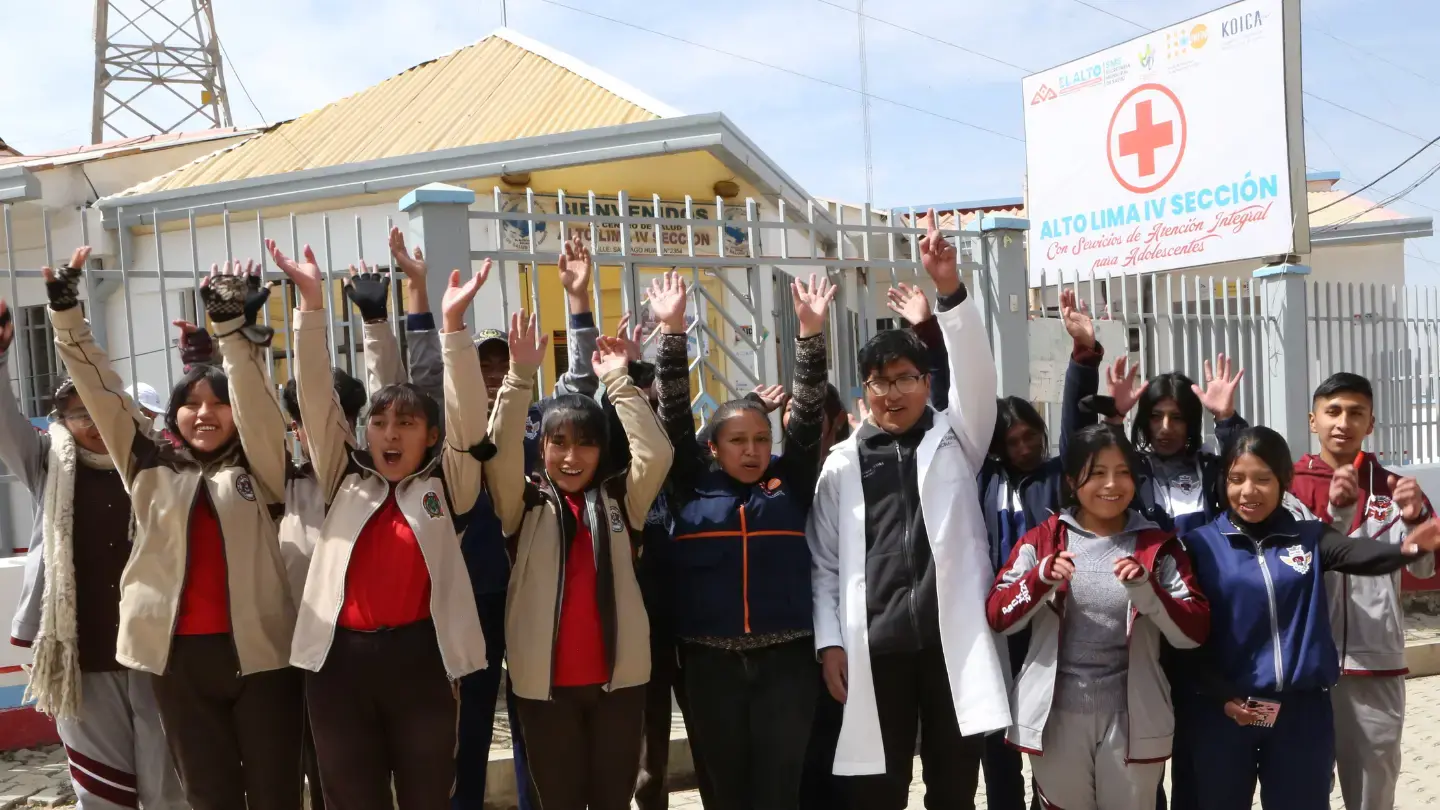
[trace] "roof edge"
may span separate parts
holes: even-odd
[[[966,211],[990,208],[1011,208],[1023,206],[1025,201],[1023,197],[1002,197],[994,198],[932,204],[891,206],[891,210],[898,212],[923,212],[932,209],[938,212],[957,211]]]
[[[1429,217],[1414,217],[1412,218],[1379,220],[1370,222],[1354,222],[1332,228],[1311,228],[1311,245],[1326,246],[1356,245],[1400,242],[1409,239],[1433,236],[1433,219]]]
[[[763,190],[801,202],[810,197],[721,113],[707,113],[420,153],[187,188],[126,196],[112,195],[97,201],[106,228],[185,218],[192,209],[199,214],[267,208],[337,197],[413,188],[436,182],[455,182],[513,172],[530,172],[703,149]]]
[[[589,81],[662,118],[674,118],[683,117],[685,113],[655,98],[609,73],[573,56],[506,27],[501,27],[492,32],[491,36],[496,36],[573,72]]]
[[[38,198],[41,193],[41,187],[39,181],[30,170],[19,166],[0,167],[0,202],[19,202]]]

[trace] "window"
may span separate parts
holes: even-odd
[[[54,335],[45,304],[17,308],[16,331],[16,344],[26,349],[25,366],[15,370],[24,376],[20,381],[21,405],[27,417],[41,417],[50,413],[54,405],[52,395],[66,374],[54,345]]]

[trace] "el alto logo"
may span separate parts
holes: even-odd
[[[1056,92],[1047,85],[1042,84],[1031,99],[1030,104],[1032,106],[1057,98]]]

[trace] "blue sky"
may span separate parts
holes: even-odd
[[[866,19],[870,93],[938,113],[943,118],[872,99],[874,199],[879,207],[1020,195],[1024,168],[1021,76],[1137,36],[1142,30],[1075,0],[1010,0],[987,3],[923,3],[912,0],[867,0],[865,14],[923,32],[924,36]],[[609,72],[688,113],[722,110],[811,193],[854,201],[866,198],[859,94],[586,15],[543,0],[508,0],[509,26]],[[499,0],[214,0],[218,28],[232,64],[227,64],[233,113],[238,124],[293,117],[483,36],[500,23]],[[1440,5],[1430,0],[1304,0],[1304,80],[1307,91],[1384,123],[1377,123],[1311,97],[1305,99],[1308,165],[1342,172],[1341,189],[1353,189],[1383,173],[1440,131]],[[556,0],[569,5],[852,88],[860,87],[855,0],[731,0],[725,4],[664,0]],[[0,86],[0,137],[27,153],[88,141],[91,81],[91,0],[7,1],[0,36]],[[1085,0],[1088,4],[1155,29],[1216,7],[1217,0]],[[1411,283],[1440,283],[1440,246],[1433,238],[1409,243]],[[1439,178],[1392,207],[1408,216],[1440,216]],[[1387,192],[1399,191],[1440,160],[1440,145],[1379,185]],[[1011,63],[1014,67],[971,54],[938,39]],[[957,123],[967,121],[1010,138]]]

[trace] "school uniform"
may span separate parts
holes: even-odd
[[[155,695],[167,737],[188,801],[195,810],[233,806],[237,800],[279,809],[300,807],[301,692],[298,674],[288,667],[287,653],[295,619],[276,534],[275,518],[282,508],[286,463],[283,415],[270,382],[263,346],[252,342],[241,318],[217,324],[220,350],[232,389],[231,406],[237,418],[269,420],[271,441],[248,446],[236,440],[220,457],[202,461],[150,433],[150,420],[137,421],[135,405],[119,392],[123,387],[77,307],[51,312],[58,350],[130,493],[136,528],[134,550],[121,578],[116,659],[127,667],[153,674]]]
[[[351,429],[334,395],[326,344],[327,312],[295,312],[296,381],[314,470],[329,507],[310,562],[290,654],[292,664],[306,671],[306,692],[326,801],[336,809],[388,807],[392,796],[405,808],[446,808],[453,783],[457,712],[453,682],[485,665],[485,644],[452,516],[469,511],[480,490],[483,467],[471,451],[485,437],[485,390],[477,356],[466,333],[441,335],[446,397],[446,436],[415,473],[393,484],[376,471],[367,452],[354,450]]]
[[[39,433],[20,411],[9,386],[0,386],[0,459],[33,495],[34,524],[21,595],[12,624],[11,645],[35,649],[26,698],[36,700],[36,709],[53,717],[68,759],[71,780],[80,810],[117,810],[144,802],[146,807],[178,810],[186,804],[162,730],[150,676],[124,668],[114,657],[119,624],[120,579],[132,549],[130,500],[112,459],[82,449],[62,424],[52,424],[48,432]],[[0,355],[0,374],[8,369],[8,355]]]
[[[811,642],[810,559],[804,531],[819,467],[819,447],[825,390],[825,341],[822,335],[797,340],[791,411],[781,456],[773,458],[755,484],[745,485],[725,474],[697,438],[690,404],[685,335],[661,334],[657,357],[658,411],[676,451],[669,500],[675,535],[671,548],[674,634],[681,640],[685,685],[691,705],[692,750],[703,762],[714,789],[713,810],[794,807],[798,799],[820,680]]]
[[[1330,777],[1335,763],[1335,731],[1329,691],[1340,677],[1340,660],[1332,634],[1323,573],[1336,572],[1369,577],[1384,576],[1415,560],[1396,545],[1350,538],[1319,521],[1299,519],[1284,506],[1259,525],[1237,525],[1228,514],[1185,535],[1200,588],[1212,603],[1211,635],[1203,649],[1206,666],[1196,672],[1201,694],[1194,717],[1193,758],[1200,805],[1208,810],[1237,810],[1250,807],[1258,778],[1262,805],[1269,810],[1316,810],[1329,807]],[[1252,698],[1278,702],[1281,706],[1273,727],[1239,726],[1223,713],[1226,700]]]
[[[1096,536],[1085,530],[1068,510],[1024,535],[986,601],[990,625],[999,632],[1013,632],[1028,624],[1032,629],[1030,649],[1012,693],[1013,722],[1006,739],[1029,756],[1044,805],[1074,810],[1152,808],[1165,761],[1170,755],[1175,724],[1167,680],[1160,664],[1161,638],[1178,647],[1193,648],[1203,642],[1209,631],[1209,605],[1197,587],[1184,550],[1175,536],[1132,510],[1124,531],[1112,537]],[[1143,577],[1121,583],[1113,574],[1115,562],[1129,556],[1145,568]],[[1075,574],[1068,582],[1052,577],[1049,571],[1061,551],[1074,553]]]
[[[926,761],[927,793],[946,806],[973,799],[983,734],[1009,726],[1006,654],[984,620],[984,603],[993,577],[976,479],[994,431],[996,407],[994,368],[986,353],[974,351],[985,342],[981,315],[964,290],[940,300],[937,318],[947,345],[952,383],[946,412],[929,411],[912,432],[883,438],[872,427],[833,448],[822,469],[809,529],[816,651],[842,646],[848,658],[848,692],[833,772],[866,777],[850,786],[856,806],[905,806],[917,719],[923,715],[921,754]],[[877,463],[888,454],[895,465]],[[865,477],[880,477],[868,486]]]
[[[1401,741],[1405,712],[1405,646],[1403,612],[1400,604],[1401,572],[1382,577],[1357,577],[1337,572],[1326,574],[1331,625],[1341,662],[1341,675],[1331,695],[1334,708],[1337,769],[1346,807],[1350,810],[1388,810],[1394,806],[1395,791],[1401,768]],[[1336,528],[1354,537],[1365,537],[1389,544],[1402,544],[1410,528],[1401,518],[1399,506],[1392,501],[1388,478],[1390,474],[1373,455],[1365,454],[1359,472],[1359,504],[1364,506]],[[1307,454],[1296,463],[1292,492],[1326,522],[1330,520],[1329,489],[1334,472],[1319,456]],[[1407,567],[1416,577],[1429,578],[1436,574],[1434,554],[1425,554]]]
[[[646,683],[650,673],[649,626],[634,566],[638,534],[669,469],[672,453],[657,418],[623,369],[610,372],[603,381],[630,441],[631,461],[617,473],[597,470],[595,483],[583,493],[562,493],[541,471],[532,481],[525,476],[524,446],[525,418],[533,393],[536,368],[511,364],[492,419],[496,453],[485,465],[491,497],[513,555],[506,610],[509,671],[526,742],[529,767],[538,804],[548,810],[620,810],[628,808],[639,766]]]

